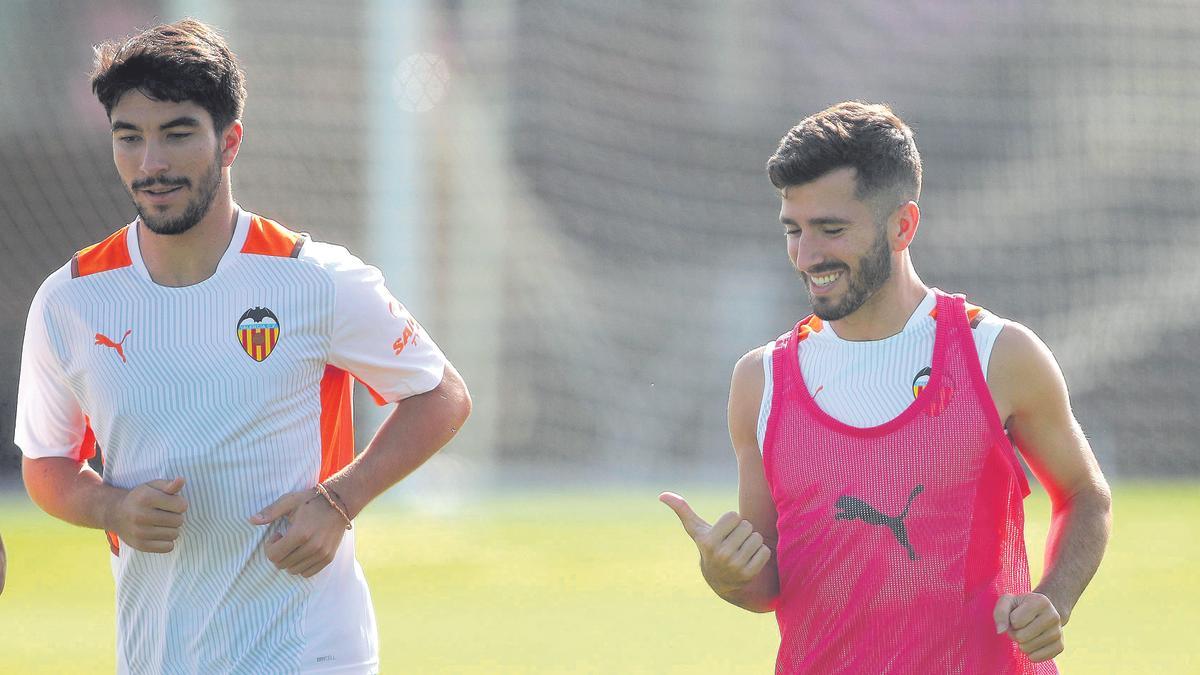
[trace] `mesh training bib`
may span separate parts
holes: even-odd
[[[887,423],[866,429],[845,425],[822,411],[807,392],[796,353],[805,335],[805,321],[778,341],[772,356],[774,377],[773,402],[763,448],[765,474],[777,509],[780,596],[776,614],[781,636],[776,673],[867,673],[1056,674],[1054,663],[1032,664],[1007,634],[996,635],[992,613],[1000,594],[1029,592],[1030,582],[1024,541],[1022,500],[1030,490],[998,415],[979,364],[962,298],[939,293],[931,378],[909,408]]]

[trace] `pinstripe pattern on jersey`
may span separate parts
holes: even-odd
[[[852,426],[867,428],[891,421],[913,403],[914,379],[920,371],[930,365],[937,324],[933,316],[937,298],[929,290],[900,333],[881,340],[869,341],[847,341],[838,337],[832,327],[814,318],[798,347],[801,368],[810,394],[821,409],[836,419]],[[973,326],[972,334],[985,375],[992,347],[1004,323],[1003,319],[976,308],[968,314]],[[759,448],[763,443],[771,405],[772,389],[771,353],[774,347],[773,341],[766,349],[763,361],[765,384],[758,422]]]
[[[352,536],[343,540],[340,563],[309,579],[280,572],[266,559],[264,542],[281,527],[255,527],[246,519],[285,493],[310,488],[321,469],[321,385],[329,356],[334,285],[327,272],[317,265],[287,257],[234,254],[223,259],[214,277],[190,287],[158,287],[133,266],[77,278],[46,298],[46,316],[53,349],[70,388],[87,414],[104,456],[104,482],[127,489],[150,480],[183,476],[189,508],[173,553],[148,555],[123,545],[112,561],[117,590],[119,671],[137,673],[264,672],[265,663],[281,672],[296,672],[307,646],[308,604],[314,590],[334,583],[355,585]],[[235,338],[238,318],[251,307],[270,307],[281,322],[273,359],[250,359]],[[117,336],[134,328],[124,345],[126,361],[89,339],[95,331]]]

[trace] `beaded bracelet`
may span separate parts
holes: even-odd
[[[318,483],[314,486],[314,490],[327,501],[329,505],[337,511],[343,518],[346,522],[346,530],[352,530],[352,522],[345,510],[337,503],[331,495],[330,490],[320,483]]]

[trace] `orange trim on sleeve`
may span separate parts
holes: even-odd
[[[379,406],[383,406],[389,403],[386,398],[365,382],[356,376],[355,375],[355,380],[367,389],[367,390],[375,402]]]
[[[76,459],[79,461],[87,461],[96,455],[98,447],[95,438],[94,432],[90,425],[90,417],[85,415],[85,429],[84,436],[76,452]],[[114,555],[119,555],[119,540],[116,534],[110,531],[104,531],[108,540],[110,552]]]
[[[82,249],[74,254],[71,261],[71,268],[72,278],[78,278],[101,272],[118,269],[132,265],[127,239],[128,226],[125,226],[102,241]]]
[[[294,258],[298,256],[305,240],[304,235],[294,232],[274,221],[256,215],[252,217],[248,232],[241,253]]]
[[[96,441],[94,433],[90,425],[90,418],[85,415],[85,428],[84,435],[81,442],[76,451],[76,461],[87,461],[96,455]]]
[[[352,399],[353,382],[350,373],[327,364],[321,383],[320,393],[321,413],[320,419],[321,439],[321,467],[318,481],[322,481],[348,465],[354,457],[354,445]]]

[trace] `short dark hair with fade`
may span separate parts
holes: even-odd
[[[191,101],[203,107],[211,115],[217,134],[242,115],[246,94],[243,72],[224,39],[211,27],[195,19],[188,18],[174,23],[159,25],[120,41],[110,41],[95,46],[95,63],[91,78],[92,88],[110,118],[115,105],[125,93],[135,89],[153,100],[178,102]]]
[[[834,170],[850,166],[856,169],[856,197],[870,203],[881,218],[906,201],[917,201],[921,191],[922,165],[912,131],[887,105],[848,101],[833,106],[802,120],[783,137],[776,151],[766,163],[771,183],[780,190],[810,182]]]

